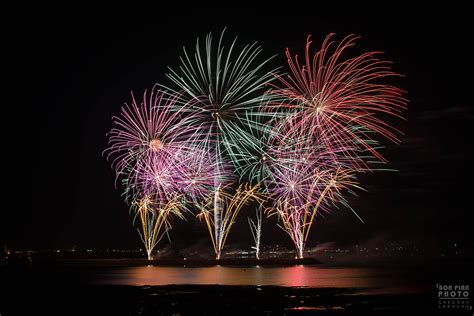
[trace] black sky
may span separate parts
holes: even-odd
[[[327,218],[319,219],[313,237],[316,242],[337,241],[343,243],[362,242],[379,238],[417,242],[427,246],[443,248],[455,242],[470,248],[472,179],[471,132],[474,116],[470,95],[472,88],[472,53],[468,48],[472,35],[468,33],[469,18],[462,8],[425,8],[415,11],[410,7],[392,8],[352,9],[290,6],[279,9],[205,8],[185,10],[181,8],[120,8],[120,13],[87,9],[65,10],[60,14],[49,8],[22,14],[6,30],[6,78],[12,87],[4,93],[9,97],[4,105],[5,155],[11,161],[5,165],[8,190],[3,196],[6,203],[2,211],[4,238],[11,248],[98,247],[140,248],[139,240],[119,191],[114,188],[114,177],[109,165],[100,155],[106,144],[105,134],[112,126],[111,118],[129,98],[130,90],[140,92],[157,82],[164,83],[166,66],[176,66],[183,45],[192,46],[196,37],[228,27],[228,39],[238,34],[240,43],[259,41],[266,55],[278,54],[277,63],[284,64],[283,52],[286,47],[301,53],[309,33],[317,44],[330,32],[336,32],[339,39],[352,32],[362,37],[358,44],[359,50],[382,50],[394,64],[394,70],[407,76],[395,82],[409,93],[408,122],[397,123],[406,133],[400,146],[388,146],[384,153],[398,173],[379,173],[362,178],[367,191],[352,203],[367,222],[362,225],[348,210],[339,210]],[[180,224],[170,233],[177,246],[208,242],[204,226],[190,219],[189,223]],[[251,238],[242,216],[229,242],[246,244]],[[286,236],[269,221],[264,238],[269,244],[272,239],[286,242]]]

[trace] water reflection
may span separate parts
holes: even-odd
[[[107,270],[97,277],[98,283],[103,284],[143,286],[148,285],[168,285],[172,284],[181,285],[185,284],[202,285],[259,285],[263,286],[267,285],[296,287],[333,288],[383,288],[390,289],[407,287],[406,280],[393,270],[368,268],[328,268],[317,266],[307,266],[299,265],[287,267],[226,267],[222,266],[202,267],[168,267],[150,266],[117,268],[113,270]]]

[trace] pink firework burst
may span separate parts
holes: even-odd
[[[153,155],[148,155],[139,160],[134,170],[127,179],[128,181],[127,190],[129,194],[132,194],[134,198],[139,198],[148,197],[156,201],[169,201],[175,194],[181,190],[181,187],[178,182],[184,177],[181,169],[181,162],[177,157],[173,157],[166,155],[161,155],[155,154]]]
[[[157,155],[160,162],[175,158],[177,153],[183,149],[190,146],[190,141],[197,131],[189,121],[193,120],[193,113],[185,110],[186,104],[177,104],[178,95],[170,95],[159,90],[154,86],[149,93],[145,90],[142,100],[138,101],[132,92],[132,102],[122,107],[120,115],[112,118],[116,126],[108,134],[109,146],[104,152],[107,158],[112,160],[112,165],[116,172],[117,179],[120,175],[130,176],[130,172],[136,171],[137,162]]]
[[[229,161],[223,159],[219,159],[215,151],[211,149],[204,149],[198,146],[192,146],[184,150],[179,153],[181,177],[176,181],[184,195],[195,202],[202,201],[208,198],[215,189],[217,183],[225,186],[230,184],[235,180],[232,171]]]

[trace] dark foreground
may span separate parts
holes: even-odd
[[[46,290],[40,285],[16,290],[3,294],[2,315],[49,315],[53,314],[72,315],[91,315],[95,314],[110,315],[268,315],[284,315],[326,314],[331,315],[343,312],[364,313],[373,313],[385,311],[398,312],[403,311],[435,313],[436,304],[429,294],[397,295],[357,294],[360,289],[333,289],[295,288],[266,286],[262,287],[248,286],[174,285],[154,287],[112,286],[87,286],[83,285],[74,288],[64,287]]]

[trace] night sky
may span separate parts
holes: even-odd
[[[2,234],[9,247],[15,249],[82,248],[141,248],[140,241],[120,192],[114,188],[114,176],[109,164],[101,154],[106,145],[106,133],[112,126],[111,116],[118,113],[122,104],[130,99],[130,90],[139,93],[157,83],[169,83],[165,77],[167,66],[176,67],[183,46],[192,47],[196,38],[212,31],[218,33],[227,26],[227,40],[239,35],[238,43],[260,42],[265,56],[279,54],[272,66],[285,65],[284,50],[287,46],[295,53],[302,53],[307,35],[311,34],[317,46],[329,32],[335,32],[339,38],[352,33],[362,36],[355,51],[383,50],[387,59],[394,61],[394,70],[406,76],[391,82],[408,91],[409,109],[406,113],[407,121],[395,122],[405,133],[400,146],[389,145],[383,152],[397,173],[387,172],[364,176],[361,183],[369,192],[360,192],[360,197],[350,201],[367,223],[361,224],[349,210],[341,209],[326,217],[318,219],[312,237],[312,245],[334,241],[341,244],[367,243],[376,240],[415,243],[423,247],[443,250],[458,242],[465,250],[473,249],[469,237],[472,233],[472,158],[471,153],[474,112],[469,96],[472,91],[472,51],[467,48],[472,35],[467,33],[470,20],[463,9],[430,8],[415,12],[412,8],[377,8],[372,12],[348,9],[345,13],[338,8],[302,7],[276,9],[202,8],[185,12],[181,9],[118,8],[121,13],[97,12],[90,9],[66,10],[62,15],[46,8],[31,14],[24,14],[7,29],[6,79],[12,87],[3,94],[10,100],[3,104],[4,155],[11,162],[4,163],[7,192],[3,193]],[[205,225],[189,217],[187,223],[179,222],[171,232],[173,247],[210,247]],[[250,248],[251,237],[244,211],[227,243]],[[272,219],[264,225],[263,240],[265,244],[276,242],[292,246],[284,232],[276,228]]]

